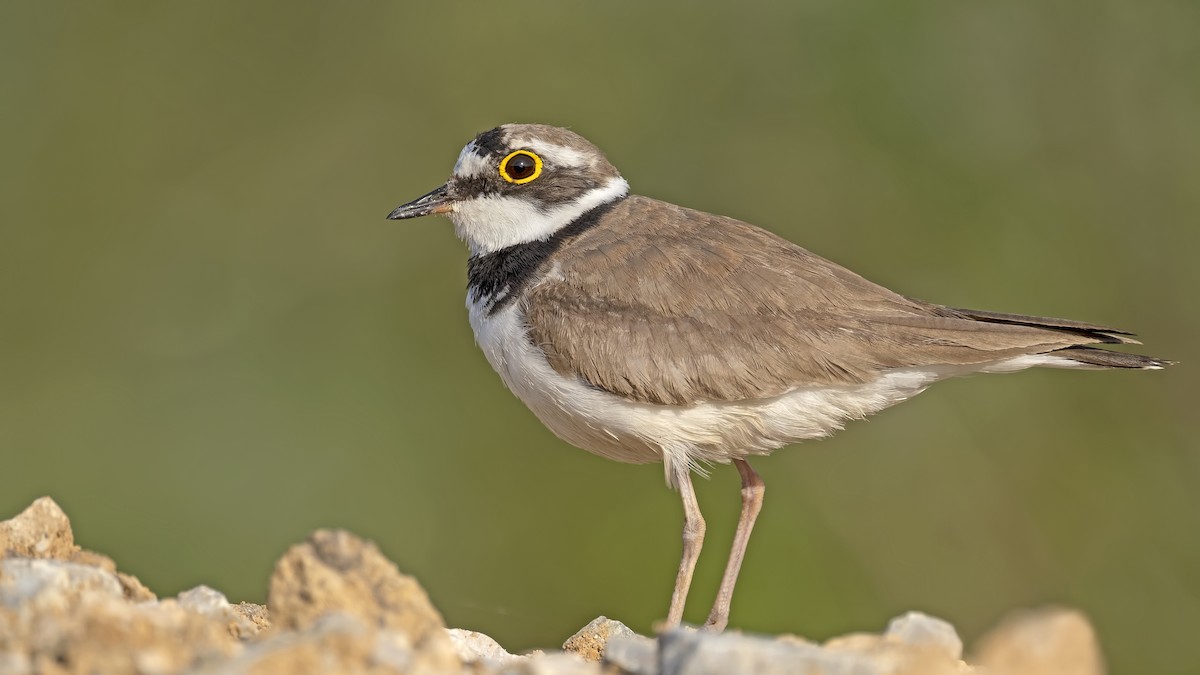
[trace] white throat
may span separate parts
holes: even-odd
[[[575,201],[545,210],[539,209],[534,203],[516,197],[489,195],[457,202],[448,215],[454,224],[457,236],[467,244],[472,255],[486,254],[519,244],[545,239],[592,208],[628,194],[629,185],[622,177],[616,177],[606,183],[583,194]]]

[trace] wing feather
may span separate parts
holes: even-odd
[[[1006,358],[1091,343],[1116,341],[1121,331],[1070,321],[951,309],[901,296],[764,230],[733,219],[716,216],[633,195],[607,214],[602,222],[562,247],[546,264],[554,270],[532,287],[523,305],[532,339],[546,350],[550,364],[560,373],[577,376],[592,385],[631,400],[670,405],[769,398],[799,387],[851,385],[869,381],[891,367],[980,365]],[[636,223],[635,228],[612,227],[610,219]]]

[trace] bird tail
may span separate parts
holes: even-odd
[[[1141,344],[1130,332],[1101,325],[1071,320],[1027,315],[956,308],[949,308],[954,312],[981,322],[1016,325],[1048,329],[1064,333],[1071,333],[1091,338],[1098,342],[1110,344]]]
[[[1078,335],[1102,344],[1141,344],[1131,333],[1106,326],[1070,320],[1026,315],[953,308],[952,311],[981,322],[1018,325],[1052,330],[1058,332]],[[1176,362],[1143,355],[1115,351],[1084,345],[1076,345],[1045,352],[1046,356],[1058,357],[1066,361],[1048,360],[1038,365],[1065,367],[1076,367],[1106,369],[1130,369],[1153,370],[1161,369]]]
[[[1136,354],[1112,351],[1099,348],[1084,346],[1073,346],[1051,351],[1047,354],[1064,358],[1079,366],[1106,369],[1119,368],[1124,369],[1159,370],[1175,362],[1167,360]]]

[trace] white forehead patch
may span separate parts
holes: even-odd
[[[474,141],[470,141],[462,150],[455,165],[453,173],[456,177],[465,178],[471,178],[484,175],[490,170],[490,165],[487,159],[479,155]]]

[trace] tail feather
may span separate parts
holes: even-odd
[[[1048,354],[1065,358],[1082,365],[1099,368],[1116,368],[1154,370],[1161,369],[1175,362],[1137,354],[1112,351],[1104,349],[1085,346],[1073,346],[1048,352]]]
[[[1007,313],[951,308],[943,308],[947,311],[981,322],[1024,326],[1051,330],[1056,332],[1088,338],[1087,342],[1106,344],[1142,344],[1129,332],[1102,325],[1063,319]],[[1084,345],[1075,345],[1044,352],[1044,356],[1057,357],[1035,365],[1111,369],[1131,369],[1154,370],[1163,368],[1175,362],[1137,354],[1112,351],[1106,349]]]
[[[954,312],[979,321],[1027,326],[1038,328],[1045,328],[1082,335],[1106,344],[1141,344],[1130,332],[1101,325],[1065,319],[954,308],[947,308]]]

